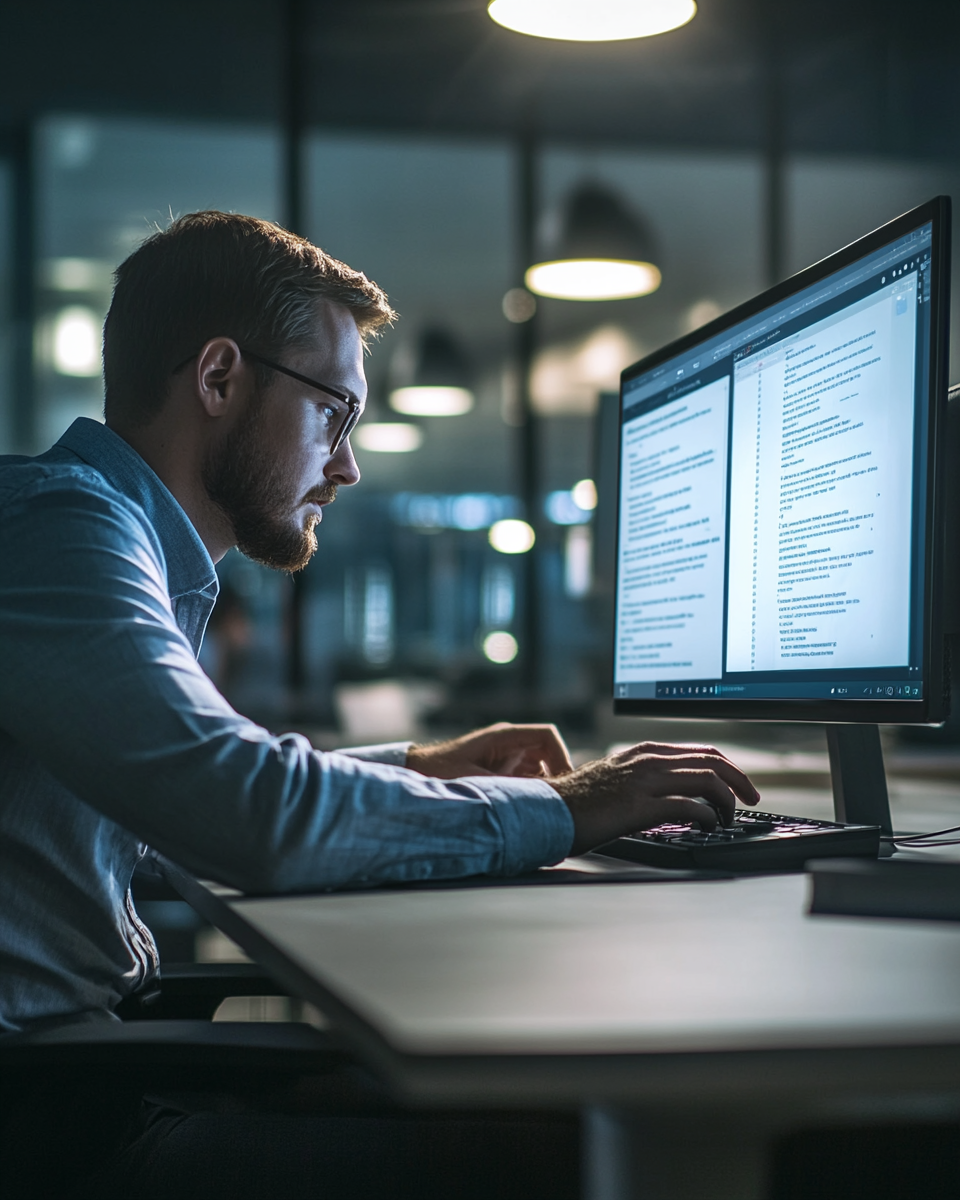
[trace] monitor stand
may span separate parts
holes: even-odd
[[[836,817],[839,822],[880,826],[882,833],[889,836],[893,833],[886,778],[878,726],[874,724],[828,724],[826,728]]]

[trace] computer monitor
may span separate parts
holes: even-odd
[[[614,710],[620,714],[869,723],[932,723],[947,716],[948,688],[944,665],[945,466],[943,448],[947,390],[950,202],[939,196],[625,370],[621,380],[614,686]]]

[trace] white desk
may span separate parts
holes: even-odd
[[[586,1109],[589,1149],[585,1191],[591,1200],[697,1196],[745,1200],[763,1195],[764,1149],[774,1134],[815,1121],[926,1119],[960,1114],[960,925],[806,916],[806,880],[796,875],[715,882],[579,885],[363,893],[248,900],[186,883],[186,897],[291,989],[329,1014],[370,1062],[412,1101],[434,1104],[578,1105]]]

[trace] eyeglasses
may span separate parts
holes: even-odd
[[[342,416],[340,424],[332,438],[330,446],[330,455],[336,454],[339,449],[355,428],[362,414],[362,405],[360,401],[342,392],[246,349],[240,347],[242,353],[269,369],[279,372],[322,392],[347,406],[347,412]]]
[[[341,416],[340,424],[332,438],[330,446],[330,454],[334,455],[353,431],[362,415],[363,407],[360,401],[349,395],[266,358],[250,350],[239,347],[243,354],[271,370],[284,374],[325,394],[345,405],[348,411]],[[176,366],[172,373],[177,373],[197,355],[192,355]]]

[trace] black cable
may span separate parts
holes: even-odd
[[[940,837],[949,834],[956,833],[960,833],[960,825],[956,826],[948,827],[939,830],[926,833],[884,835],[881,840],[891,841],[916,840],[923,840]]]
[[[943,847],[950,847],[956,845],[960,845],[960,839],[948,839],[941,841],[929,841],[920,843],[904,842],[900,842],[896,843],[896,849],[900,850],[915,849],[933,849]]]
[[[932,848],[944,846],[960,845],[960,838],[953,838],[940,841],[928,841],[918,842],[897,840],[896,844],[905,848]]]
[[[960,833],[960,825],[926,833],[893,835],[881,835],[881,841],[900,846],[921,848],[930,847],[946,846],[960,844],[960,838],[947,838],[946,835]]]

